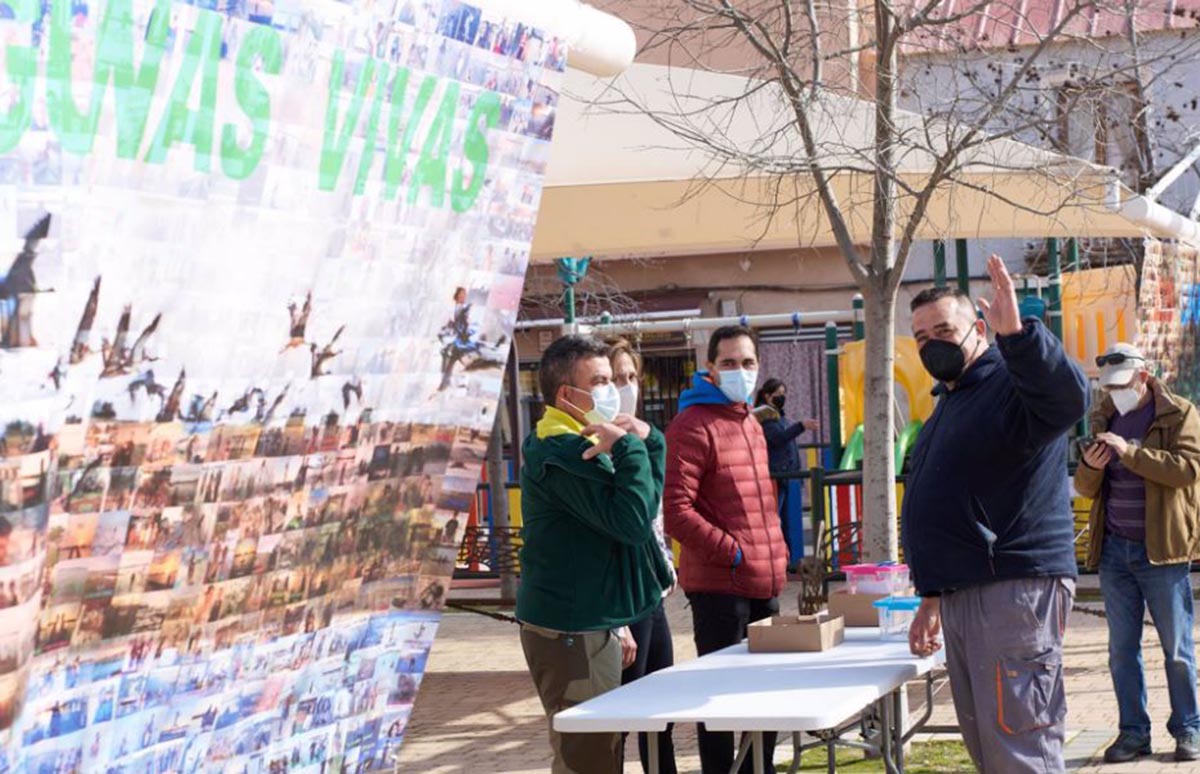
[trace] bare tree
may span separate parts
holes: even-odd
[[[869,560],[895,559],[897,552],[893,378],[897,292],[909,257],[930,209],[955,191],[1004,198],[1007,206],[1052,218],[1077,202],[1054,192],[1089,189],[1106,174],[1089,163],[1070,163],[1021,143],[1058,136],[1063,111],[1101,89],[1124,88],[1126,73],[1147,73],[1194,42],[1188,37],[1145,56],[1128,57],[1136,35],[1095,35],[1097,28],[1121,30],[1152,9],[1133,0],[1066,0],[1053,4],[1032,0],[910,0],[905,4],[875,0],[863,8],[814,0],[656,0],[654,14],[645,13],[643,55],[672,65],[666,77],[669,107],[618,81],[603,109],[636,111],[648,116],[708,163],[688,195],[714,188],[760,208],[763,230],[783,219],[795,222],[799,247],[819,211],[865,300],[866,344],[864,491],[865,548]],[[1038,73],[1070,46],[1113,51],[1113,55],[1073,59],[1074,79],[1088,88],[1062,94],[1069,104],[1049,106]],[[731,46],[745,49],[744,67],[733,70],[723,61],[720,92],[690,76],[697,70],[715,70],[709,52]],[[1044,176],[1046,185],[1014,197],[993,187],[989,181],[1031,167]],[[939,59],[926,81],[904,70],[901,62],[922,53]],[[981,31],[1022,41],[998,48]]]
[[[585,276],[575,287],[576,316],[580,318],[597,317],[606,312],[615,315],[635,314],[641,310],[639,303],[623,291],[602,267],[593,263]],[[564,310],[563,291],[564,287],[551,266],[532,267],[527,275],[521,302],[521,319],[541,319],[562,317]]]

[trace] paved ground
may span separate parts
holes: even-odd
[[[444,615],[400,755],[400,771],[427,774],[458,772],[516,774],[548,771],[546,721],[525,668],[515,625],[477,615],[450,611]],[[1066,678],[1070,706],[1068,756],[1073,771],[1112,774],[1162,772],[1200,772],[1200,764],[1175,764],[1171,759],[1173,744],[1165,730],[1168,707],[1160,646],[1152,629],[1147,632],[1144,646],[1151,714],[1155,722],[1155,756],[1127,766],[1099,766],[1098,755],[1116,733],[1116,712],[1107,670],[1107,638],[1104,620],[1077,612],[1072,617],[1066,643]],[[667,603],[677,661],[694,658],[690,617],[683,594],[675,594]],[[680,772],[699,772],[693,727],[675,731]],[[955,724],[947,688],[938,692],[932,724]],[[1086,599],[1088,587],[1095,588],[1095,577],[1081,580],[1082,607],[1100,610],[1100,602]],[[630,743],[626,774],[637,773],[636,746]],[[776,761],[789,760],[790,751],[780,747]],[[799,588],[789,590],[785,599],[794,599]],[[914,685],[914,711],[918,701]]]

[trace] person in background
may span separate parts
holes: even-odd
[[[653,613],[673,579],[655,539],[653,526],[661,498],[666,449],[661,432],[630,416],[622,415],[605,344],[589,337],[565,336],[552,343],[542,356],[538,379],[547,410],[523,445],[521,480],[522,514],[521,582],[517,594],[516,617],[521,625],[520,638],[526,661],[549,721],[557,713],[618,687],[622,668],[634,662],[636,643],[618,632]],[[557,733],[551,726],[549,736],[553,751],[552,774],[619,774],[622,767],[619,733]]]
[[[650,614],[630,624],[629,628],[636,643],[636,656],[633,664],[624,669],[621,679],[623,685],[646,675],[673,665],[673,646],[669,624],[662,602]],[[620,399],[620,415],[636,416],[643,368],[642,358],[625,339],[615,338],[606,341],[613,377]],[[658,736],[659,770],[663,774],[675,774],[676,769],[671,726]],[[672,585],[662,593],[664,598],[675,590],[673,558],[664,535],[661,504],[654,525],[655,539],[667,565],[671,570]],[[649,774],[648,734],[638,733],[638,749],[643,771]]]
[[[758,347],[753,331],[743,326],[726,326],[712,332],[708,346],[708,370],[695,374],[692,386],[680,398],[681,412],[668,427],[667,442],[673,453],[668,458],[664,500],[666,532],[681,543],[679,582],[691,604],[696,649],[701,656],[743,641],[749,624],[779,613],[779,596],[786,582],[787,550],[779,522],[764,433],[749,407],[757,383]],[[703,774],[728,774],[735,758],[733,733],[709,732],[701,723],[698,735]],[[771,771],[776,733],[766,733],[761,757]],[[755,761],[748,756],[740,770],[745,774],[753,772]]]
[[[1107,763],[1122,763],[1151,754],[1151,729],[1141,648],[1144,617],[1148,608],[1162,645],[1171,713],[1166,728],[1176,742],[1174,757],[1178,761],[1200,760],[1200,712],[1197,701],[1197,672],[1193,634],[1194,614],[1190,562],[1200,558],[1196,536],[1200,530],[1200,418],[1194,405],[1153,378],[1141,350],[1121,342],[1097,359],[1104,398],[1089,417],[1092,437],[1075,475],[1076,490],[1093,502],[1089,525],[1088,569],[1098,569],[1109,634],[1109,664],[1119,712],[1119,736],[1103,755]]]
[[[1061,342],[1038,318],[1021,319],[1012,278],[998,255],[988,261],[993,300],[980,299],[984,319],[997,338],[993,347],[971,299],[958,288],[937,287],[924,290],[911,301],[912,328],[924,367],[937,382],[938,401],[913,450],[901,517],[903,548],[921,604],[910,630],[910,650],[925,658],[940,649],[944,630],[947,670],[962,738],[977,768],[984,772],[1065,772],[1063,750],[1067,709],[1062,660],[1063,639],[1075,589],[1074,519],[1066,470],[1067,432],[1087,413],[1089,384],[1080,367],[1068,357]]]
[[[761,424],[767,443],[770,471],[772,475],[799,473],[802,469],[801,458],[795,440],[805,432],[819,430],[819,422],[813,418],[790,424],[785,417],[786,386],[778,378],[769,378],[756,394],[754,414]],[[803,557],[803,545],[796,542],[803,540],[803,483],[798,479],[774,480],[783,532],[789,553],[789,570]]]

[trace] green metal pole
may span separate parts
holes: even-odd
[[[969,293],[970,287],[970,275],[968,249],[968,244],[966,239],[955,239],[956,250],[957,274],[957,281],[959,289],[965,293]]]
[[[1077,239],[1072,238],[1067,241],[1067,252],[1066,271],[1077,271],[1081,270],[1079,254],[1079,247]]]
[[[865,337],[864,310],[864,297],[860,294],[856,294],[853,298],[852,302],[853,314],[853,336],[855,341],[862,341]]]
[[[565,286],[564,295],[564,322],[568,325],[573,325],[575,322],[575,292],[573,283]]]
[[[826,507],[824,477],[824,467],[819,465],[811,470],[811,504],[812,529],[813,541],[822,531],[818,525],[824,525],[826,520]],[[828,557],[822,555],[824,545],[813,545],[813,555],[824,561],[828,561]]]
[[[946,266],[946,248],[944,240],[936,240],[933,242],[934,260],[934,282],[936,287],[945,287],[947,283]]]
[[[585,277],[591,261],[591,257],[577,258],[563,257],[556,260],[557,275],[564,286],[564,327],[569,331],[573,331],[576,320],[575,285]]]
[[[826,324],[825,333],[825,353],[827,380],[830,436],[830,448],[832,456],[831,467],[836,468],[842,455],[842,435],[840,407],[840,396],[838,366],[838,333],[836,323],[831,321]]]
[[[1059,246],[1058,238],[1047,238],[1048,271],[1047,312],[1051,331],[1061,340],[1063,336],[1063,326],[1061,300],[1061,270]]]
[[[1072,238],[1067,241],[1066,247],[1067,257],[1067,271],[1080,271],[1082,268],[1080,263],[1078,239]],[[1079,420],[1076,426],[1076,436],[1082,438],[1088,436],[1089,424],[1086,416]],[[1055,318],[1050,318],[1053,320],[1057,318],[1060,330],[1060,339],[1062,335],[1061,330],[1063,326],[1061,311],[1060,306],[1060,314]]]

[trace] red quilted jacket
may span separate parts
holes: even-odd
[[[778,596],[786,583],[787,551],[777,511],[774,487],[769,475],[767,448],[761,425],[751,414],[747,404],[692,404],[674,419],[667,432],[668,458],[663,503],[666,531],[681,544],[679,582],[684,591],[734,594],[754,600]],[[738,547],[742,553],[742,563],[734,567]]]

